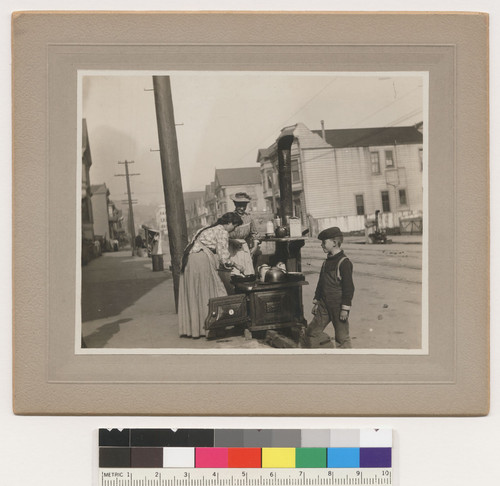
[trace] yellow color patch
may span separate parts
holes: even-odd
[[[262,468],[295,468],[295,448],[262,448]]]

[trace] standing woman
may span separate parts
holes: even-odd
[[[234,212],[242,218],[242,225],[230,233],[229,238],[229,250],[233,261],[244,267],[244,274],[249,275],[255,274],[253,258],[256,252],[260,252],[258,234],[255,223],[251,215],[246,211],[248,203],[251,201],[251,197],[245,192],[239,192],[231,196],[235,206]]]
[[[204,323],[208,313],[209,298],[219,297],[227,295],[224,285],[218,273],[218,269],[221,264],[228,269],[235,268],[241,271],[244,270],[241,266],[231,261],[228,246],[229,232],[243,223],[241,217],[234,213],[226,213],[213,224],[198,231],[184,251],[179,286],[179,302],[178,306],[179,322],[179,336],[198,338],[205,335]]]

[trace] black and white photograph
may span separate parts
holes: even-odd
[[[78,167],[75,185],[78,237],[76,303],[75,354],[266,353],[428,354],[427,177],[428,72],[411,72],[117,71],[79,70],[78,75]]]

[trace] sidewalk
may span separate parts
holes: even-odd
[[[170,271],[153,272],[150,258],[130,257],[130,250],[114,253],[107,253],[82,268],[82,335],[87,348],[117,348],[122,349],[153,348],[186,348],[190,349],[247,348],[269,347],[255,339],[247,340],[240,334],[215,340],[180,338],[178,334],[178,323],[175,308],[173,282]]]

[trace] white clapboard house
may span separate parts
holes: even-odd
[[[284,128],[281,133],[293,134],[294,138],[291,148],[292,186],[295,215],[301,218],[302,226],[310,229],[311,235],[315,235],[324,228],[338,225],[345,233],[364,231],[366,220],[372,218],[376,210],[380,211],[380,225],[388,230],[405,231],[408,221],[421,222],[411,227],[421,231],[423,200],[423,147],[422,124],[410,126],[323,130],[310,130],[301,122],[293,126]],[[269,211],[277,213],[279,206],[278,164],[277,143],[258,151],[257,160],[260,166],[264,197]]]

